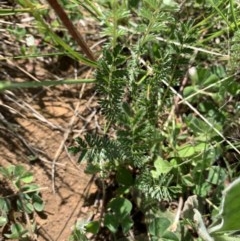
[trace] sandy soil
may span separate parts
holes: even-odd
[[[36,217],[38,233],[37,240],[41,241],[46,240],[63,241],[67,240],[71,232],[71,229],[78,218],[86,218],[89,214],[89,209],[85,207],[83,208],[86,195],[85,189],[91,177],[84,173],[84,164],[77,164],[77,157],[71,156],[66,148],[74,144],[74,138],[82,135],[87,132],[95,132],[100,130],[99,110],[94,85],[81,85],[77,85],[31,89],[13,90],[8,90],[0,93],[0,166],[7,166],[11,164],[19,164],[23,165],[34,174],[35,181],[42,189],[41,193],[45,203],[45,211],[43,217]],[[91,78],[94,71],[70,60],[66,57],[54,59],[47,64],[43,61],[37,59],[31,60],[22,60],[14,61],[10,59],[0,61],[0,79],[12,81],[43,81],[46,79],[71,78]],[[9,44],[9,35],[2,42],[2,50],[0,47],[0,54],[6,52],[7,45]],[[4,239],[0,233],[0,241]],[[0,196],[4,195],[1,191],[0,187]],[[15,51],[14,47],[9,49]]]
[[[22,164],[34,174],[35,181],[42,189],[41,193],[46,205],[44,218],[37,217],[38,229],[38,240],[67,240],[71,232],[71,228],[79,217],[86,217],[82,210],[88,211],[86,208],[82,209],[84,202],[84,191],[90,179],[84,172],[84,164],[78,165],[77,158],[70,155],[67,150],[67,147],[72,144],[74,137],[81,135],[87,131],[95,129],[98,122],[97,118],[97,105],[92,88],[80,86],[68,86],[57,89],[45,90],[45,95],[40,98],[38,97],[43,90],[36,91],[34,99],[27,91],[20,96],[13,92],[1,93],[2,103],[0,107],[2,119],[0,129],[0,166],[7,166],[10,164]],[[82,88],[83,95],[86,92],[92,93],[80,98],[76,98]],[[6,100],[9,95],[17,102]],[[33,161],[29,161],[33,155],[37,158]],[[65,90],[67,94],[62,96]]]

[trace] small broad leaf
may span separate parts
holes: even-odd
[[[104,222],[105,226],[112,232],[115,233],[120,225],[121,225],[124,233],[128,232],[132,226],[133,224],[133,222],[130,216],[130,213],[132,209],[132,203],[128,200],[124,198],[119,197],[112,200],[108,205],[108,206],[111,210],[111,213],[107,213],[105,217]]]
[[[183,95],[185,98],[191,95],[197,93],[195,92],[199,91],[198,86],[194,85],[195,86],[188,86],[184,88]]]
[[[25,183],[31,183],[33,180],[33,175],[29,172],[24,173],[21,177],[21,181]]]
[[[39,195],[35,194],[34,194],[32,198],[33,204],[34,209],[39,212],[43,211],[44,207],[44,203],[42,199]]]
[[[4,226],[8,221],[9,220],[5,217],[1,216],[0,219],[0,226]]]
[[[24,236],[27,232],[20,223],[14,223],[16,224],[12,224],[10,230],[11,228],[11,233],[9,234],[4,234],[4,236],[10,239],[16,239],[18,240]]]
[[[226,180],[226,174],[224,169],[218,166],[211,166],[209,169],[209,171],[207,181],[208,182],[214,185],[219,185],[223,184],[224,180]]]
[[[170,241],[179,241],[178,237],[175,235],[175,233],[168,231],[166,232],[165,232],[162,238],[163,240]]]
[[[7,212],[11,209],[11,205],[9,199],[1,198],[0,199],[0,208],[1,212]]]
[[[227,187],[223,192],[223,197],[221,207],[219,214],[219,217],[221,221],[220,224],[218,224],[214,226],[214,223],[213,225],[209,230],[210,233],[227,232],[232,232],[240,230],[240,201],[239,203],[240,197],[240,178],[238,178]]]
[[[185,186],[191,187],[195,185],[193,179],[192,175],[188,174],[182,176],[182,181]]]
[[[117,171],[117,176],[116,176],[118,183],[126,186],[130,186],[133,185],[133,178],[131,172],[127,168],[123,167],[119,167]]]
[[[19,177],[23,175],[26,171],[24,167],[21,165],[16,165],[14,170],[14,174],[17,178],[19,175]]]
[[[188,144],[182,146],[178,149],[178,153],[179,157],[184,158],[193,156],[195,154],[195,150],[194,147]]]
[[[34,210],[33,205],[29,202],[27,202],[25,198],[25,200],[22,200],[18,199],[17,201],[17,205],[18,209],[24,211],[22,212],[27,212],[29,214],[33,212]]]
[[[24,167],[20,165],[16,165],[14,171],[14,175],[16,178],[21,180],[21,181],[25,183],[29,183],[33,181],[33,176],[30,172],[26,171],[25,167]]]
[[[121,224],[123,232],[124,233],[126,233],[130,230],[134,223],[133,222],[131,218],[129,217],[131,216],[128,216],[122,220]]]
[[[32,204],[31,203],[27,203],[24,207],[24,211],[25,211],[30,214],[31,213],[34,211],[34,208]]]
[[[171,170],[173,167],[171,163],[165,160],[160,157],[159,156],[155,162],[154,163],[154,168],[155,166],[156,170],[151,171],[152,177],[156,179],[162,174],[166,174],[171,171]]]
[[[21,192],[25,193],[24,192],[30,193],[33,192],[38,192],[39,186],[37,184],[31,183],[33,184],[27,184],[23,186],[22,185]]]
[[[191,144],[185,144],[179,147],[178,149],[178,153],[179,157],[184,158],[190,157],[194,155],[204,151],[206,147],[206,143],[202,142],[203,143],[200,143],[194,146]]]
[[[116,233],[118,229],[119,224],[118,221],[117,217],[114,215],[107,213],[105,216],[104,220],[104,224],[112,233]]]
[[[149,228],[149,232],[151,235],[161,237],[162,235],[167,229],[171,224],[171,223],[168,219],[164,218],[156,218],[150,223]]]
[[[217,82],[218,80],[218,76],[214,74],[211,74],[209,77],[204,80],[204,86],[209,86],[209,85]]]
[[[86,232],[92,233],[93,234],[97,234],[99,230],[100,226],[100,223],[97,221],[94,221],[90,222],[85,226],[86,230]]]
[[[7,167],[9,168],[1,167],[0,168],[0,172],[3,176],[7,178],[11,178],[11,176],[12,170],[14,166],[10,165],[12,166]]]
[[[115,198],[109,203],[108,207],[112,209],[113,213],[114,211],[119,220],[120,219],[122,218],[123,219],[128,215],[129,215],[132,209],[132,204],[128,199],[122,198]]]
[[[162,218],[156,218],[150,223],[149,228],[149,232],[154,238],[158,238],[155,240],[166,240],[179,241],[178,237],[172,232],[168,231],[169,226],[170,228],[171,222],[166,218]]]

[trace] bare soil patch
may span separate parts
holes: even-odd
[[[93,85],[81,85],[63,86],[51,88],[46,88],[26,89],[10,91],[10,90],[0,93],[0,166],[7,166],[11,164],[19,164],[23,165],[34,174],[35,181],[42,189],[41,193],[46,205],[43,217],[37,217],[37,228],[38,234],[37,241],[47,240],[62,241],[67,240],[71,232],[71,228],[78,218],[85,218],[87,209],[83,207],[85,195],[84,191],[91,177],[84,174],[84,164],[78,165],[77,158],[70,155],[67,150],[69,146],[73,144],[74,138],[81,135],[86,132],[100,130],[100,124],[96,94]],[[57,77],[67,76],[72,79],[77,71],[81,78],[87,78],[92,75],[92,70],[73,62],[70,66],[68,61],[64,62],[68,65],[63,72],[63,63],[56,62],[51,63],[47,66],[43,62],[35,60],[14,61],[0,61],[1,70],[0,75],[2,80],[21,81],[44,81],[44,79],[55,79],[57,73]],[[4,239],[0,234],[0,240]],[[3,195],[0,189],[0,195]]]
[[[45,205],[44,213],[36,217],[37,223],[37,240],[42,241],[46,240],[63,241],[68,240],[71,233],[71,229],[78,218],[88,217],[91,213],[88,207],[83,207],[87,194],[86,189],[92,176],[84,174],[84,164],[77,164],[77,157],[71,156],[67,150],[74,142],[74,138],[82,135],[86,132],[96,132],[101,131],[101,123],[96,95],[93,85],[76,85],[28,89],[0,91],[0,166],[4,166],[21,164],[34,174],[35,182],[42,188],[41,192]],[[0,20],[0,33],[1,37],[0,56],[0,81],[9,81],[18,82],[33,81],[56,80],[67,78],[92,78],[93,70],[76,62],[67,56],[28,58],[15,59],[14,57],[23,55],[20,50],[26,48],[26,39],[10,33],[8,29],[24,29],[34,36],[37,47],[46,53],[51,53],[52,49],[42,38],[33,26],[34,20],[29,14],[6,16]],[[98,37],[95,25],[90,20],[81,24],[82,33],[86,36],[89,46],[93,45]],[[1,8],[13,8],[11,1],[3,1]],[[0,241],[5,239],[0,229]],[[0,196],[3,196],[3,188],[0,187]],[[89,192],[95,192],[93,186]],[[95,51],[99,46],[95,44]]]
[[[35,90],[35,94],[27,91],[23,93],[11,92],[1,93],[1,103],[0,150],[1,155],[0,166],[7,166],[10,164],[22,164],[34,174],[35,181],[42,189],[42,196],[46,205],[43,219],[37,216],[38,230],[38,240],[67,240],[71,232],[71,228],[78,218],[86,216],[81,212],[84,199],[84,190],[90,179],[84,172],[84,165],[77,165],[76,158],[70,155],[67,150],[68,146],[72,144],[74,137],[78,136],[87,131],[96,129],[98,124],[97,109],[97,105],[93,90],[87,86],[76,86],[67,87],[67,86],[49,90]],[[43,91],[45,92],[44,96],[39,97]],[[81,90],[83,94],[77,97]]]

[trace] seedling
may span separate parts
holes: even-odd
[[[36,226],[34,218],[34,214],[37,212],[41,212],[44,208],[44,204],[39,192],[39,188],[37,184],[32,183],[33,179],[33,175],[29,172],[21,165],[12,165],[7,167],[0,167],[0,173],[1,181],[2,185],[0,201],[0,225],[2,228],[2,232],[6,238],[13,239],[23,240],[28,237],[29,238],[34,238],[34,234]]]

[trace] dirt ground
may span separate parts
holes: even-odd
[[[101,131],[101,123],[96,95],[93,85],[79,85],[39,88],[34,89],[8,90],[0,93],[0,165],[5,167],[11,164],[21,164],[34,174],[34,180],[41,188],[41,193],[45,204],[44,215],[36,217],[37,221],[37,240],[42,241],[67,241],[72,228],[77,219],[88,218],[91,214],[85,202],[88,195],[88,189],[91,177],[84,173],[84,164],[77,164],[77,157],[69,154],[67,148],[74,144],[74,138],[82,135],[87,132]],[[9,25],[6,17],[0,24],[1,35],[0,60],[0,81],[32,81],[57,80],[61,78],[92,78],[93,70],[71,60],[67,56],[43,60],[39,58],[14,60],[10,57],[19,53],[19,47],[13,44],[15,40],[3,30]],[[90,192],[95,193],[95,187],[91,184]],[[0,233],[0,241],[4,239]],[[0,186],[0,197],[2,195]]]
[[[90,179],[84,172],[84,164],[77,165],[77,158],[70,155],[67,150],[67,147],[72,144],[74,137],[78,136],[89,130],[95,128],[98,122],[96,112],[97,103],[94,97],[88,95],[83,98],[76,98],[82,87],[83,92],[87,91],[86,87],[74,86],[46,91],[40,102],[36,97],[40,94],[42,90],[36,91],[35,98],[27,98],[16,96],[15,92],[7,93],[2,93],[2,97],[9,96],[16,98],[17,103],[11,103],[5,100],[0,106],[3,125],[0,126],[0,166],[7,166],[10,164],[24,164],[34,175],[35,181],[42,189],[41,193],[46,205],[45,208],[46,219],[38,218],[38,229],[39,235],[38,240],[66,240],[70,234],[71,228],[77,219],[86,216],[82,211],[84,200],[84,191]],[[13,105],[21,104],[22,109],[13,107]],[[60,95],[67,89],[69,93],[63,96]],[[36,160],[30,161],[31,156],[35,156]],[[19,113],[15,112],[19,109]]]
[[[88,211],[83,206],[86,193],[84,191],[91,177],[84,174],[84,164],[77,165],[77,157],[71,156],[67,150],[68,146],[73,145],[73,139],[87,131],[93,130],[98,128],[97,104],[92,87],[84,86],[63,86],[59,88],[52,88],[48,90],[35,90],[34,94],[24,91],[25,93],[17,93],[14,91],[7,91],[1,94],[2,101],[0,107],[1,114],[0,137],[0,166],[7,166],[10,164],[22,164],[34,174],[35,181],[42,189],[41,193],[45,204],[45,218],[37,218],[39,235],[37,240],[67,240],[71,232],[71,228],[78,218],[86,217],[82,210]],[[36,157],[34,161],[30,161],[32,157]]]

